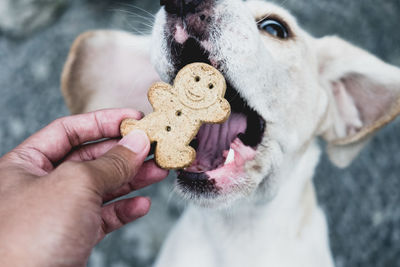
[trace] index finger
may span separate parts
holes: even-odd
[[[104,138],[115,138],[120,136],[120,132],[119,127],[122,121],[127,118],[132,118],[139,119],[143,116],[142,113],[131,109],[107,109],[84,114],[65,117],[56,120],[23,142],[18,148],[21,149],[33,149],[41,153],[49,160],[54,163],[59,161],[65,157],[73,148],[86,142],[98,140]]]

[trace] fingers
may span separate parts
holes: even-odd
[[[114,140],[109,140],[98,143],[85,145],[74,151],[64,160],[66,161],[75,161],[80,162],[94,160],[103,155],[111,149],[118,144],[118,140],[112,139]]]
[[[126,224],[135,220],[147,214],[150,208],[151,203],[150,199],[143,197],[136,197],[134,198],[121,200],[110,204],[102,208],[102,230],[99,237],[99,241],[107,234],[120,228]]]
[[[143,163],[150,149],[150,143],[146,134],[142,131],[138,130],[134,130],[122,139],[118,144],[105,154],[96,160],[80,163],[80,168],[85,175],[84,177],[89,179],[90,184],[95,191],[102,197],[114,191],[130,181],[134,177],[135,177]]]
[[[114,138],[120,136],[119,127],[123,119],[130,118],[141,119],[142,113],[129,109],[108,109],[80,115],[65,117],[55,121],[28,139],[17,148],[33,151],[38,151],[53,163],[57,162],[66,156],[70,152],[73,147],[77,146],[89,141],[94,141],[103,138]]]
[[[120,188],[113,192],[103,197],[103,202],[107,202],[130,193],[131,192],[161,181],[168,176],[168,171],[158,167],[153,160],[144,163],[134,178],[126,184]]]

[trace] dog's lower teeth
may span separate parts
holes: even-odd
[[[234,161],[235,157],[235,153],[233,149],[231,147],[226,158],[224,165],[227,164],[228,164]]]

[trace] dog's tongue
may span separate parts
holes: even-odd
[[[223,156],[223,152],[230,149],[230,145],[239,133],[244,133],[247,126],[247,120],[245,114],[232,113],[227,121],[222,124],[204,124],[200,129],[197,135],[198,147],[196,150],[197,155],[194,163],[186,170],[190,172],[203,172],[215,169],[224,163],[225,159]]]

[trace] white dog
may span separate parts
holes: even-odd
[[[209,63],[218,68],[225,76],[229,85],[226,96],[231,105],[233,113],[228,121],[222,125],[204,125],[193,144],[197,151],[197,159],[191,167],[178,172],[176,190],[191,203],[165,242],[155,266],[163,267],[306,266],[311,267],[334,266],[330,252],[325,216],[317,204],[312,179],[320,154],[320,149],[316,143],[317,136],[324,138],[328,144],[328,153],[333,162],[341,167],[347,166],[358,153],[375,131],[395,118],[400,112],[400,70],[383,62],[372,55],[336,37],[314,38],[299,28],[294,18],[285,10],[269,3],[257,1],[221,0],[161,0],[163,6],[157,15],[152,36],[134,36],[124,32],[108,31],[89,32],[79,37],[73,46],[63,74],[63,92],[71,111],[75,113],[110,107],[130,107],[149,112],[150,108],[145,95],[151,83],[160,79],[171,83],[178,70],[187,64],[198,61]]]

